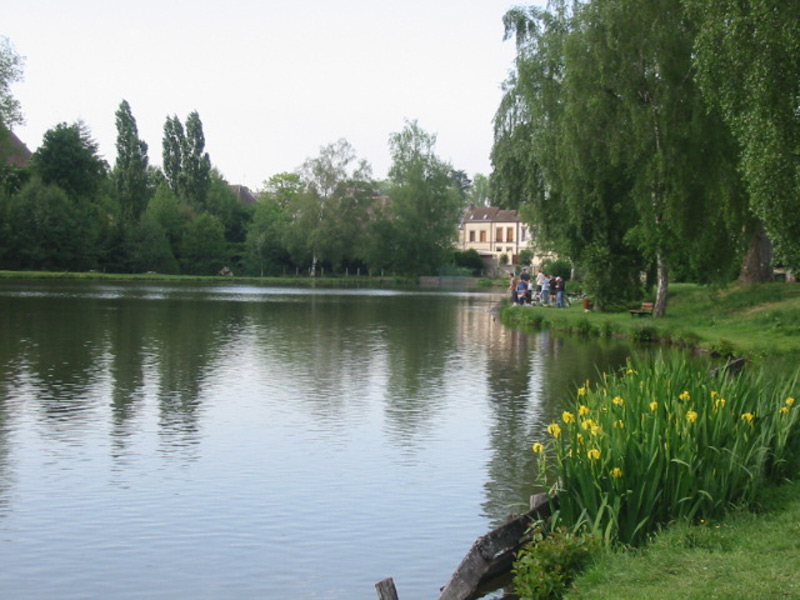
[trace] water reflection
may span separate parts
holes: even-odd
[[[10,521],[3,530],[6,540],[27,538],[29,554],[0,541],[0,559],[10,564],[0,578],[0,594],[24,598],[22,572],[38,561],[54,582],[76,566],[62,558],[77,541],[87,546],[79,587],[123,599],[128,588],[165,597],[197,597],[238,586],[238,597],[362,597],[387,573],[403,581],[404,596],[433,597],[476,536],[526,503],[536,481],[530,445],[560,410],[579,382],[626,360],[628,347],[506,329],[492,312],[498,299],[484,295],[288,289],[226,286],[112,285],[81,282],[0,283],[0,512]],[[129,574],[129,562],[140,555],[164,568],[143,581]],[[319,575],[313,591],[301,587],[311,569]],[[184,574],[178,581],[164,581],[163,569]],[[265,572],[263,564],[283,564],[281,573]],[[123,558],[113,562],[107,549],[116,547]],[[329,548],[349,548],[332,561]],[[390,523],[400,517],[406,525],[395,531]],[[51,590],[38,589],[40,596],[54,597]]]

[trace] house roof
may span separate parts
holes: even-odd
[[[253,193],[246,186],[240,185],[230,185],[231,189],[236,195],[240,202],[246,206],[248,206],[256,203],[256,199]]]
[[[470,222],[513,222],[515,223],[520,221],[517,210],[502,209],[498,207],[480,207],[472,206],[466,212],[463,219],[463,223]]]
[[[2,127],[0,127],[0,160],[19,168],[27,166],[32,156],[32,152],[27,147],[11,130],[5,130],[9,137],[4,136]]]

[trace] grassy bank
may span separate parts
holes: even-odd
[[[760,499],[760,507],[754,511],[737,510],[721,521],[694,525],[684,522],[672,525],[641,551],[611,551],[603,555],[575,582],[571,591],[566,597],[573,600],[637,600],[644,598],[659,600],[800,598],[800,583],[792,567],[800,554],[800,481],[766,489]]]
[[[554,330],[588,335],[623,336],[642,341],[659,341],[726,355],[745,355],[755,358],[778,355],[800,354],[800,284],[786,283],[771,283],[766,285],[718,288],[689,284],[671,284],[667,315],[661,319],[631,316],[628,312],[606,313],[590,312],[585,314],[578,302],[566,309],[521,306],[506,306],[503,311],[504,323],[547,327]]]
[[[561,481],[578,510],[583,511],[594,534],[613,531],[614,537],[623,538],[626,518],[635,529],[656,514],[674,491],[671,513],[644,537],[648,542],[633,550],[626,544],[614,544],[602,551],[588,571],[577,578],[566,598],[649,598],[653,600],[705,598],[800,598],[800,586],[789,568],[800,552],[800,482],[787,480],[798,476],[797,427],[780,429],[797,420],[792,379],[800,360],[800,285],[779,283],[760,286],[713,288],[690,285],[673,285],[667,318],[633,317],[628,313],[585,313],[580,306],[564,309],[506,306],[502,313],[504,322],[586,335],[623,336],[635,340],[650,340],[754,359],[746,374],[760,377],[745,389],[717,388],[701,370],[694,386],[673,366],[661,378],[646,365],[627,371],[631,381],[609,379],[607,389],[577,389],[577,404],[548,428],[548,440],[534,444],[533,451],[555,456]],[[759,477],[758,472],[770,474],[769,460],[784,466],[778,476]],[[766,439],[782,439],[789,440],[785,456]],[[770,399],[767,387],[789,386]],[[769,423],[781,425],[776,438],[769,431]],[[768,459],[760,466],[747,462],[756,457]],[[537,581],[535,569],[523,582]],[[747,483],[740,494],[736,477]],[[665,389],[673,383],[686,390]],[[552,597],[533,594],[524,598]],[[781,397],[792,394],[781,406]]]

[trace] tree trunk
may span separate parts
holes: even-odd
[[[668,288],[668,274],[669,276],[667,261],[663,250],[658,250],[656,258],[657,268],[657,293],[654,305],[653,312],[653,318],[660,318],[666,315]]]
[[[772,280],[772,244],[766,232],[763,222],[759,220],[752,229],[750,239],[749,247],[743,261],[738,280],[738,284],[747,284],[764,283]]]

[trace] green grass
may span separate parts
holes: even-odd
[[[800,580],[794,572],[800,553],[800,481],[766,489],[761,498],[762,512],[737,511],[720,521],[694,525],[684,522],[675,524],[656,536],[651,543],[641,550],[611,550],[602,555],[584,574],[577,578],[571,591],[565,597],[571,600],[615,600],[636,599],[660,600],[769,599],[800,598]]]
[[[772,283],[756,286],[710,287],[693,284],[671,284],[666,317],[659,319],[648,317],[632,317],[627,311],[614,313],[584,312],[577,301],[571,308],[561,310],[552,308],[508,306],[504,308],[503,317],[506,322],[524,325],[539,319],[547,327],[560,331],[593,335],[620,336],[643,341],[655,340],[693,348],[698,348],[724,355],[749,355],[753,357],[762,357],[783,354],[800,354],[800,283]]]
[[[177,275],[154,273],[130,274],[121,274],[97,272],[80,272],[16,271],[0,271],[0,280],[47,280],[58,279],[112,281],[154,281],[242,283],[260,285],[282,285],[305,286],[317,285],[333,287],[341,287],[351,285],[375,286],[380,285],[417,285],[417,279],[390,276],[385,278],[353,275],[332,277],[328,276],[310,277],[304,274],[299,276],[290,275],[279,277],[248,277]]]

